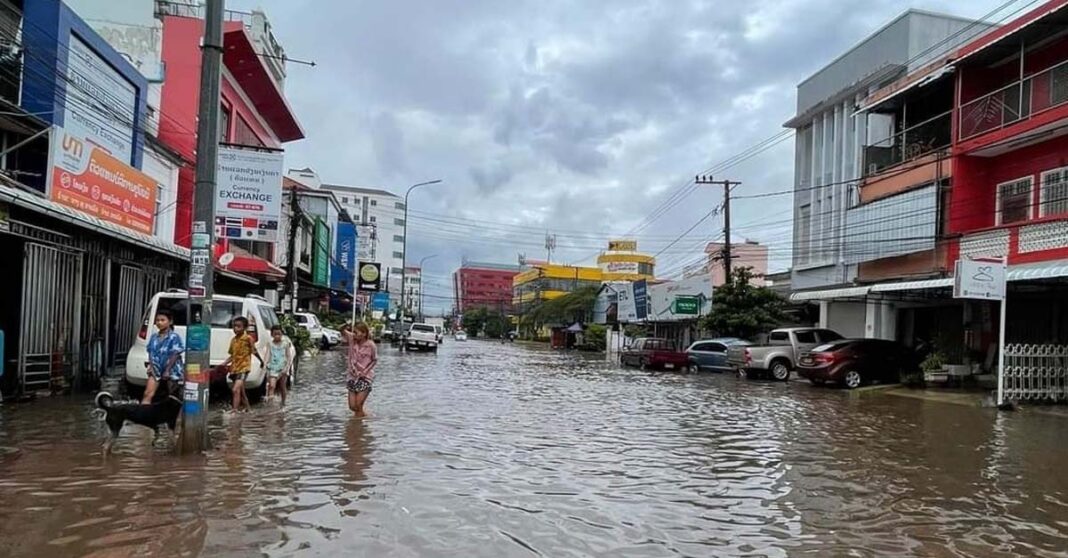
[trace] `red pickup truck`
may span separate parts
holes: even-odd
[[[684,352],[679,350],[673,341],[661,338],[639,338],[621,352],[621,364],[625,366],[635,366],[646,369],[685,370],[688,364],[688,355]]]

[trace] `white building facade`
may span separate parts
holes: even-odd
[[[798,85],[797,115],[784,125],[796,130],[795,142],[794,225],[792,287],[795,292],[851,285],[857,280],[856,264],[849,264],[843,253],[843,246],[849,232],[846,226],[847,210],[858,204],[856,186],[862,175],[863,145],[870,145],[869,138],[884,138],[893,134],[893,120],[879,114],[857,113],[857,104],[871,93],[914,70],[927,64],[989,29],[989,25],[957,17],[910,9]],[[847,336],[864,337],[868,311],[864,301],[821,301],[820,324]]]
[[[349,214],[357,227],[359,242],[359,259],[380,262],[390,296],[392,306],[399,304],[404,263],[405,206],[402,197],[385,190],[323,183],[322,188],[333,192],[341,205]],[[408,282],[405,288],[415,286]],[[417,306],[409,306],[414,310]],[[420,284],[416,289],[421,290]]]

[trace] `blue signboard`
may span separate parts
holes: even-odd
[[[372,294],[371,305],[371,309],[373,310],[386,312],[389,308],[390,300],[390,296],[388,292],[383,291]]]
[[[331,288],[340,291],[353,294],[353,282],[355,271],[357,247],[357,237],[356,226],[352,223],[338,222],[334,257],[331,262],[330,279]]]
[[[646,319],[648,314],[648,295],[647,284],[645,280],[640,280],[633,283],[634,302],[635,306],[637,320],[641,321]]]

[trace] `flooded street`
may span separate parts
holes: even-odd
[[[127,425],[110,458],[100,455],[107,428],[94,414],[90,396],[0,407],[0,556],[782,556],[1065,556],[1068,548],[1068,419],[1027,413],[1001,414],[989,410],[877,395],[861,397],[796,381],[785,384],[748,382],[726,375],[672,375],[620,370],[596,360],[534,348],[471,341],[446,343],[439,354],[400,355],[384,346],[368,419],[351,419],[344,398],[342,352],[325,353],[307,365],[286,409],[260,404],[248,416],[228,417],[217,406],[210,417],[214,449],[203,457],[175,458],[165,437],[153,448],[149,430]]]

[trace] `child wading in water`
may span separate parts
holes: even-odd
[[[275,392],[279,394],[282,406],[284,406],[287,398],[287,379],[292,370],[295,357],[295,351],[291,342],[284,337],[281,326],[276,325],[271,328],[271,340],[266,344],[267,370],[269,382],[267,392],[268,401],[273,399]]]
[[[259,360],[261,367],[266,365],[256,348],[253,339],[247,332],[249,322],[247,318],[239,316],[233,319],[231,323],[234,334],[229,347],[229,357],[222,363],[222,367],[230,366],[228,378],[232,381],[233,400],[232,405],[234,412],[240,412],[243,406],[246,411],[251,409],[245,389],[245,382],[251,370],[252,356]]]
[[[366,414],[363,407],[371,391],[377,360],[377,349],[375,344],[370,338],[370,332],[366,324],[359,322],[351,329],[346,325],[342,332],[348,342],[348,373],[347,377],[348,405],[356,417],[364,417]]]

